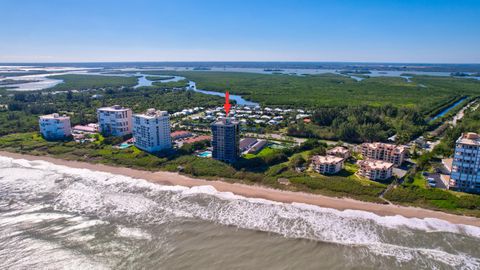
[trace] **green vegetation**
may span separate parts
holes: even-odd
[[[397,142],[404,143],[419,135],[440,125],[445,117],[429,123],[429,118],[465,96],[470,96],[458,109],[472,98],[480,96],[480,80],[447,77],[413,76],[410,83],[403,78],[389,77],[375,77],[367,78],[359,82],[345,76],[331,74],[296,76],[281,74],[260,74],[231,72],[173,71],[151,71],[156,75],[176,75],[185,77],[196,82],[199,88],[222,92],[228,89],[231,93],[241,95],[245,98],[268,105],[291,107],[309,108],[315,112],[312,118],[312,123],[306,125],[301,121],[289,124],[288,135],[333,140],[341,140],[349,142],[378,141],[383,141],[397,133]],[[452,110],[449,116],[456,111]]]
[[[431,156],[450,156],[453,154],[453,150],[455,146],[455,141],[460,137],[462,133],[471,132],[480,133],[480,109],[477,109],[478,103],[472,106],[473,108],[468,109],[465,113],[464,118],[459,121],[456,127],[446,129],[440,144],[436,146]]]
[[[466,214],[473,215],[480,217],[480,195],[465,194],[457,193],[440,189],[432,188],[424,188],[413,185],[402,185],[388,191],[384,195],[385,198],[393,202],[402,204],[426,207],[437,210],[442,210],[452,212],[459,214]]]
[[[354,174],[358,168],[353,164],[347,162],[344,170],[336,176],[325,176],[304,169],[308,159],[315,154],[325,154],[326,146],[316,139],[329,139],[356,142],[384,140],[396,133],[399,142],[405,142],[439,125],[443,119],[429,122],[430,117],[465,96],[469,97],[463,104],[478,96],[480,92],[480,82],[468,79],[414,76],[410,84],[401,78],[368,78],[359,82],[344,76],[330,74],[310,76],[271,75],[221,72],[182,72],[156,71],[151,75],[180,75],[195,81],[200,88],[218,91],[227,90],[263,104],[306,108],[311,111],[310,124],[299,120],[282,127],[289,135],[311,138],[301,145],[281,148],[270,146],[254,155],[247,155],[233,166],[214,160],[193,156],[194,151],[204,148],[209,144],[204,142],[186,145],[176,151],[156,155],[145,153],[134,147],[119,150],[113,146],[120,139],[98,137],[97,142],[79,144],[71,141],[59,142],[47,142],[36,133],[38,115],[56,112],[70,114],[73,125],[96,122],[96,108],[116,104],[127,106],[138,112],[153,107],[171,112],[200,106],[207,107],[217,106],[223,102],[223,98],[187,91],[173,91],[172,88],[185,87],[187,80],[176,82],[162,83],[157,80],[152,87],[131,88],[136,84],[136,77],[81,75],[51,76],[66,82],[46,91],[38,92],[17,92],[12,95],[5,95],[6,90],[0,90],[0,136],[0,149],[15,152],[37,155],[47,155],[60,158],[150,170],[180,171],[193,176],[261,184],[279,188],[336,196],[344,196],[369,201],[384,203],[379,197],[387,185],[360,178]],[[426,207],[451,212],[480,216],[480,197],[428,188],[420,171],[431,168],[432,160],[451,154],[455,140],[465,131],[480,132],[480,111],[467,111],[466,117],[453,129],[447,129],[441,143],[431,152],[419,156],[416,170],[409,172],[405,182],[386,192],[385,198],[396,203]],[[284,186],[276,182],[280,178],[287,178],[292,185]],[[66,93],[51,94],[50,90],[67,90]],[[72,89],[90,89],[75,94]],[[459,109],[460,105],[448,115]]]
[[[47,78],[62,80],[64,82],[48,89],[55,91],[63,91],[76,89],[77,90],[96,88],[119,87],[123,86],[127,87],[136,85],[138,80],[136,77],[116,76],[90,75],[70,74],[65,75],[61,75],[49,76]]]
[[[297,177],[289,179],[292,183],[301,185],[315,191],[315,192],[327,195],[351,197],[358,199],[380,203],[385,203],[377,196],[385,189],[385,185],[378,183],[370,185],[364,185],[359,181],[352,179],[339,176],[322,176],[320,177]]]
[[[30,133],[12,134],[0,137],[0,149],[8,151],[36,155],[47,155],[63,159],[106,164],[116,166],[121,166],[154,171],[160,169],[171,171],[179,171],[194,176],[215,179],[221,178],[227,181],[249,183],[256,183],[294,191],[303,191],[332,196],[349,197],[362,200],[380,203],[385,203],[379,196],[385,189],[386,185],[357,177],[354,173],[358,168],[353,164],[347,162],[345,168],[339,175],[325,176],[312,172],[298,172],[294,169],[305,164],[305,157],[325,146],[314,140],[310,140],[299,146],[291,148],[269,150],[261,155],[251,159],[245,159],[232,166],[212,159],[202,158],[191,155],[192,151],[198,147],[180,149],[172,153],[151,154],[141,151],[135,147],[124,149],[118,149],[112,146],[121,140],[98,136],[97,142],[80,144],[72,141],[47,142],[36,132]],[[415,175],[415,179],[412,184],[407,183],[400,185],[384,194],[385,198],[393,202],[402,204],[426,207],[434,209],[457,213],[480,216],[480,196],[456,193],[448,191],[421,187],[420,178]],[[284,186],[277,183],[278,178],[287,178],[290,182],[291,186]]]
[[[168,80],[176,78],[173,76],[160,76],[162,77],[156,76],[146,76],[146,79],[151,81],[155,81]]]
[[[167,82],[158,82],[160,81],[153,82],[153,85],[156,86],[168,88],[182,88],[188,86],[188,81],[186,80],[180,80],[180,81],[173,82],[175,81]]]
[[[21,134],[13,134],[4,136],[0,138],[0,146],[3,150],[34,155],[48,155],[64,159],[107,164],[117,166],[122,166],[146,169],[147,170],[154,170],[167,159],[161,158],[132,147],[125,149],[117,149],[110,145],[104,144],[102,139],[95,143],[87,143],[80,145],[73,141],[47,142],[37,133],[23,133]]]
[[[250,159],[258,157],[262,157],[270,155],[273,153],[274,153],[275,150],[268,146],[264,148],[259,152],[255,154],[247,154],[244,156],[246,159]]]
[[[12,84],[18,84],[27,83],[38,82],[38,80],[16,80],[10,79],[7,79],[0,81],[0,86],[5,86],[7,87]]]
[[[424,176],[419,172],[415,174],[413,178],[412,186],[414,186],[422,188],[426,188],[427,186],[427,182]]]
[[[29,70],[31,71],[19,72],[21,71],[15,72],[0,72],[0,77],[12,77],[23,76],[32,75],[43,74],[52,73],[52,72],[41,70]]]
[[[447,211],[459,214],[466,214],[480,217],[480,195],[468,194],[434,188],[430,188],[427,184],[425,179],[421,173],[423,171],[431,171],[439,163],[441,158],[451,156],[455,145],[455,142],[462,133],[467,132],[480,132],[480,111],[471,108],[465,112],[465,117],[458,123],[456,127],[447,129],[440,143],[430,152],[424,153],[417,158],[417,165],[413,171],[406,175],[405,180],[402,184],[390,190],[384,194],[385,198],[395,203],[425,207],[437,210]],[[476,108],[475,104],[472,108]]]
[[[252,73],[187,71],[183,72],[173,71],[158,71],[153,74],[174,75],[183,76],[196,82],[198,88],[222,92],[228,90],[233,94],[238,94],[248,99],[267,105],[276,105],[300,107],[360,105],[369,105],[378,106],[391,104],[395,106],[408,107],[418,107],[422,110],[430,110],[442,105],[453,97],[460,95],[480,95],[480,82],[476,80],[446,77],[414,76],[411,83],[402,78],[390,77],[372,77],[358,82],[353,79],[344,76],[332,74],[297,76],[274,74],[256,74]],[[426,87],[419,87],[420,83]]]
[[[122,139],[114,138],[105,138],[98,136],[97,142],[80,144],[73,141],[64,141],[50,142],[46,141],[36,132],[13,134],[0,137],[0,150],[36,155],[47,155],[64,159],[128,167],[146,170],[156,170],[161,169],[171,171],[178,171],[199,177],[204,177],[214,179],[223,178],[229,181],[241,181],[245,183],[257,183],[280,188],[287,188],[276,183],[278,178],[289,178],[292,184],[288,189],[312,192],[328,195],[350,197],[365,200],[379,202],[378,194],[384,189],[384,185],[368,181],[368,183],[360,181],[353,177],[335,176],[329,177],[317,175],[313,177],[308,174],[296,172],[294,167],[289,167],[288,156],[303,156],[303,153],[319,147],[320,144],[316,141],[310,140],[300,146],[289,148],[272,150],[252,159],[242,160],[233,166],[212,159],[202,158],[191,155],[192,148],[179,149],[175,152],[155,155],[141,151],[135,147],[124,149],[115,148],[113,144],[119,143]],[[292,158],[293,162],[298,158]],[[300,161],[303,165],[305,160]]]
[[[56,112],[68,114],[73,125],[80,124],[84,124],[97,121],[96,116],[96,108],[104,106],[110,106],[116,104],[120,104],[132,108],[134,112],[138,112],[143,111],[149,108],[155,108],[169,111],[171,113],[187,108],[193,108],[199,106],[214,106],[219,104],[223,101],[221,97],[216,97],[190,91],[172,91],[165,88],[155,87],[143,87],[134,89],[129,87],[126,87],[121,89],[109,88],[102,90],[83,91],[79,93],[68,92],[56,94],[38,92],[15,92],[13,96],[3,95],[0,98],[0,104],[7,105],[8,109],[0,106],[0,135],[38,130],[38,116]],[[96,99],[91,98],[95,93],[102,96]]]
[[[38,129],[38,118],[33,115],[27,113],[22,111],[9,111],[3,110],[5,111],[0,111],[0,136],[10,133],[13,131],[20,132],[29,132],[34,131]]]
[[[367,106],[344,107],[340,106],[334,107],[321,107],[315,110],[311,118],[312,123],[307,124],[302,121],[296,123],[290,124],[287,131],[288,135],[333,140],[339,140],[351,142],[378,141],[384,141],[389,137],[396,134],[398,142],[405,142],[425,131],[427,123],[419,111],[409,108],[399,108],[389,105],[379,107]]]

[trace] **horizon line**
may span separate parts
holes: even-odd
[[[28,61],[16,62],[18,61],[8,62],[0,62],[0,65],[11,64],[74,64],[97,63],[101,64],[102,63],[336,63],[353,64],[357,63],[362,64],[415,64],[419,65],[423,64],[434,65],[480,65],[480,62],[477,63],[473,62],[464,62],[466,63],[458,62],[405,62],[371,61],[373,62],[365,61],[281,61],[283,60],[267,61],[251,60],[243,61],[227,60],[225,61],[213,60],[197,61],[199,60],[191,61],[159,61],[155,60],[151,61],[133,61],[130,60],[126,61],[50,61],[52,62],[46,61],[40,62]]]

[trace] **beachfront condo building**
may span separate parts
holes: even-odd
[[[143,113],[133,115],[133,129],[134,145],[140,149],[149,152],[156,152],[171,148],[170,124],[168,111],[159,111],[152,108]]]
[[[351,155],[350,151],[348,148],[340,146],[337,146],[335,147],[326,151],[327,155],[335,156],[340,157],[346,159],[348,159]]]
[[[230,163],[236,162],[239,156],[240,152],[239,147],[240,135],[238,122],[234,121],[228,117],[222,118],[211,124],[212,136],[212,149],[213,147],[212,156],[213,158],[222,161]]]
[[[343,167],[344,163],[344,158],[331,155],[324,156],[318,155],[316,155],[312,157],[312,161],[311,165],[313,169],[314,170],[319,173],[324,174],[335,174],[339,172]]]
[[[476,193],[480,193],[480,135],[475,133],[466,133],[457,138],[452,167],[451,177],[449,183],[449,188],[455,190]]]
[[[380,160],[366,159],[368,160],[361,160],[357,162],[360,167],[358,173],[359,175],[375,181],[378,180],[386,180],[392,177],[393,170],[394,164],[392,163]]]
[[[97,116],[99,123],[99,130],[102,135],[107,136],[115,136],[119,137],[127,135],[132,133],[132,110],[118,105],[116,105],[109,107],[105,107],[97,109]]]
[[[52,140],[63,139],[67,137],[71,136],[71,126],[70,117],[65,115],[61,116],[57,113],[52,113],[54,114],[44,115],[39,117],[39,125],[40,131],[43,137],[47,140]]]
[[[363,143],[361,146],[361,153],[365,159],[369,159],[380,160],[392,163],[396,166],[400,166],[403,162],[405,158],[407,152],[407,148],[404,146],[400,146],[384,143],[376,142],[374,143]]]

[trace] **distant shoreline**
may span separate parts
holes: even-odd
[[[480,227],[480,219],[478,218],[457,215],[415,207],[410,207],[394,205],[385,205],[359,201],[354,199],[330,197],[321,195],[279,190],[261,186],[225,182],[218,180],[209,180],[192,178],[178,173],[159,171],[153,172],[134,169],[123,167],[117,167],[101,164],[93,164],[84,162],[64,160],[45,156],[36,156],[0,151],[0,156],[16,159],[23,159],[31,161],[38,160],[46,161],[58,165],[122,175],[134,178],[141,179],[154,183],[168,185],[177,185],[189,187],[211,185],[219,192],[231,192],[235,194],[250,198],[257,198],[286,203],[303,203],[328,208],[333,208],[339,210],[357,210],[370,212],[382,216],[394,216],[399,215],[408,218],[434,218],[444,220],[456,224],[462,224]]]

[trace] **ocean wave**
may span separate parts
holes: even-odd
[[[131,225],[117,228],[117,234],[122,237],[149,239],[149,235],[134,226],[138,224],[158,224],[181,218],[200,219],[228,226],[274,233],[290,238],[300,238],[368,249],[371,253],[382,256],[394,257],[400,262],[419,260],[433,261],[459,268],[472,269],[480,267],[480,260],[468,252],[460,252],[462,246],[466,240],[477,244],[480,237],[480,228],[474,226],[453,224],[443,220],[431,219],[406,218],[401,216],[380,216],[369,212],[354,210],[339,210],[298,203],[290,204],[255,198],[248,198],[228,192],[220,192],[211,186],[184,187],[180,186],[166,186],[124,176],[56,165],[45,161],[36,161],[16,160],[0,156],[0,167],[9,169],[0,171],[1,186],[0,191],[4,194],[14,194],[16,199],[33,198],[37,196],[45,196],[51,199],[51,204],[56,211],[97,217],[101,220],[121,220]],[[449,244],[430,246],[427,242],[438,237],[449,241]],[[25,218],[39,218],[34,215]]]

